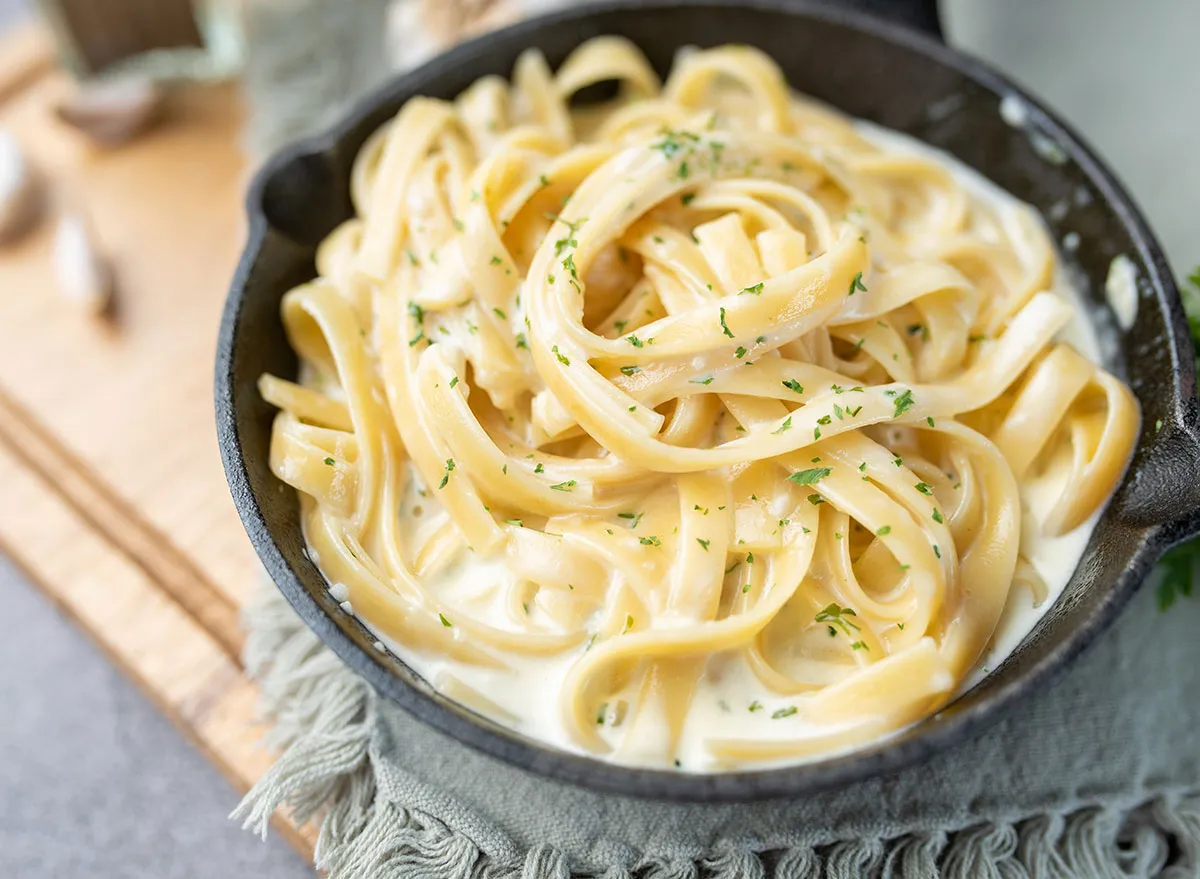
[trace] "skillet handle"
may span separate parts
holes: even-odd
[[[1200,536],[1200,402],[1193,396],[1187,396],[1176,419],[1167,420],[1156,434],[1144,460],[1138,463],[1134,476],[1120,501],[1123,515],[1134,522],[1160,525],[1162,529],[1159,541],[1163,549]]]
[[[852,8],[869,13],[883,19],[903,24],[932,36],[940,41],[944,41],[939,12],[939,0],[843,0],[836,5]]]

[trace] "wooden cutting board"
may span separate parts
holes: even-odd
[[[72,84],[55,63],[51,41],[38,25],[29,25],[0,40],[0,124],[16,136],[47,186],[46,217],[23,239],[0,247],[0,549],[104,650],[241,792],[271,764],[254,721],[255,687],[242,675],[238,613],[263,576],[228,495],[218,454],[213,418],[212,375],[219,315],[245,232],[241,198],[249,164],[240,147],[243,106],[233,85],[192,89],[171,96],[163,125],[115,150],[96,147],[54,118],[53,107]],[[115,315],[109,321],[84,315],[57,291],[50,256],[56,218],[66,211],[82,211],[91,222],[118,278]],[[316,834],[276,822],[280,829],[307,858]]]

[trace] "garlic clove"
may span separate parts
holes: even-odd
[[[9,131],[0,128],[0,243],[11,241],[19,237],[31,227],[37,217],[39,203],[39,190],[32,170],[19,143]]]
[[[53,263],[56,277],[62,294],[90,314],[99,315],[106,311],[111,300],[113,289],[113,277],[110,267],[98,251],[87,223],[81,216],[68,215],[59,220],[53,244]]]
[[[164,95],[161,88],[149,80],[130,76],[80,85],[79,89],[57,106],[56,113],[61,120],[84,132],[94,140],[104,145],[113,146],[126,142],[151,127],[161,116]]]

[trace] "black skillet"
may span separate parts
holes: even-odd
[[[549,14],[474,40],[389,83],[363,100],[332,131],[283,151],[260,172],[248,191],[249,237],[223,313],[216,367],[216,410],[220,446],[233,497],[251,540],[271,576],[304,620],[338,655],[382,693],[420,720],[481,751],[545,776],[607,792],[680,801],[739,801],[800,794],[895,770],[982,731],[1034,690],[1042,689],[1113,621],[1165,549],[1200,531],[1200,453],[1194,361],[1185,318],[1163,252],[1139,212],[1113,175],[1075,133],[1011,82],[941,41],[935,0],[824,5],[810,0],[657,0],[648,3],[612,2]],[[560,752],[502,727],[442,697],[399,660],[372,650],[373,635],[329,598],[321,574],[304,555],[295,492],[275,479],[267,464],[272,409],[259,398],[254,382],[263,371],[292,377],[297,365],[278,318],[280,298],[290,287],[313,276],[314,249],[323,236],[352,213],[347,187],[352,160],[365,139],[413,94],[452,98],[484,74],[508,75],[522,49],[537,45],[554,67],[583,40],[603,33],[631,38],[663,75],[679,46],[745,43],[761,47],[781,65],[791,85],[857,117],[911,134],[952,154],[1046,214],[1056,238],[1073,231],[1081,243],[1069,260],[1087,279],[1100,324],[1112,335],[1110,368],[1130,382],[1143,407],[1143,428],[1129,472],[1099,523],[1067,590],[1016,652],[976,687],[933,717],[885,741],[843,756],[790,768],[709,775],[627,768]],[[1131,330],[1117,331],[1102,292],[1111,259],[1126,253],[1138,269],[1139,308]],[[999,102],[1006,94],[1020,97],[1041,148],[1001,118]],[[1047,142],[1056,145],[1065,161],[1047,161]]]

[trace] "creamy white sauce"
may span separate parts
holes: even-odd
[[[567,751],[582,752],[567,734],[560,716],[560,695],[566,675],[587,645],[550,657],[507,656],[508,669],[484,669],[415,651],[380,634],[376,647],[386,647],[436,687],[467,685],[485,698],[469,706],[537,740]],[[739,655],[716,654],[708,660],[683,728],[677,767],[682,771],[711,772],[729,768],[717,765],[703,747],[703,739],[715,737],[778,738],[781,723],[789,722],[788,733],[800,738],[813,731],[798,716],[774,721],[770,715],[795,703],[795,698],[768,693]],[[1054,603],[1076,567],[1095,525],[1095,517],[1067,535],[1055,538],[1042,535],[1037,524],[1038,512],[1047,510],[1058,486],[1034,481],[1023,490],[1024,520],[1022,524],[1022,552],[1047,585],[1046,599],[1036,608],[1029,589],[1017,584],[1013,588],[998,628],[975,671],[961,683],[959,694],[975,684],[1007,658]],[[554,631],[553,608],[540,594],[522,605],[504,598],[516,580],[502,558],[481,558],[464,551],[428,583],[432,591],[463,612],[499,628],[521,631],[517,615],[526,613],[528,621]],[[1018,231],[1017,212],[1032,210],[954,158],[906,136],[860,122],[861,133],[886,150],[933,158],[949,169],[967,191],[997,208],[1010,231]],[[627,735],[630,713],[620,703],[607,706],[597,730],[618,748],[612,757],[625,764],[664,765],[666,722],[643,708],[636,715],[637,728]],[[1060,264],[1052,290],[1074,306],[1074,317],[1058,336],[1092,361],[1101,362],[1101,350],[1085,304]],[[443,523],[445,517],[413,471],[400,511],[403,540],[420,541]],[[329,588],[335,600],[345,600],[338,583]],[[1009,115],[1018,119],[1020,103],[1009,103]],[[612,726],[625,713],[621,725]]]
[[[1137,267],[1127,255],[1120,254],[1111,261],[1105,284],[1106,296],[1121,328],[1128,331],[1136,320],[1138,305]]]

